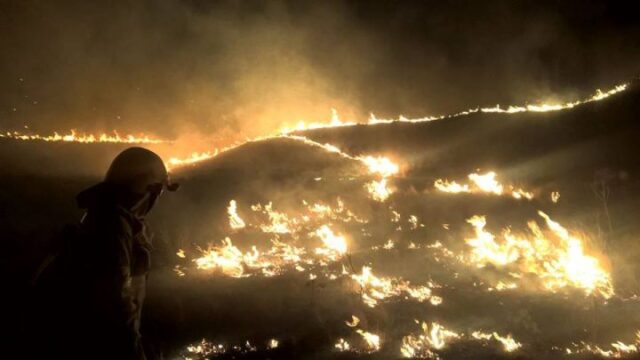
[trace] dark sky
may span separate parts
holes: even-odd
[[[221,138],[258,135],[301,120],[328,120],[333,107],[345,116],[365,120],[371,111],[380,117],[415,117],[454,112],[478,105],[521,104],[529,100],[574,99],[632,78],[640,73],[640,23],[630,1],[282,1],[102,1],[0,1],[0,130],[21,129],[25,124],[40,132],[73,128],[88,131],[119,129],[124,132],[144,131],[172,138],[193,131]]]

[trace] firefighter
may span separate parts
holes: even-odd
[[[134,146],[121,152],[113,161],[103,181],[81,192],[76,198],[78,206],[86,211],[77,229],[76,240],[64,251],[65,285],[55,285],[59,292],[67,293],[58,311],[71,313],[65,317],[67,324],[56,324],[60,329],[70,324],[74,329],[70,332],[54,334],[55,343],[45,352],[62,353],[65,358],[141,360],[146,359],[141,341],[140,322],[145,293],[147,277],[151,264],[151,253],[152,247],[145,219],[164,190],[175,191],[178,185],[170,181],[167,170],[161,158],[150,150]]]

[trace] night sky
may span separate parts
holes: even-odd
[[[372,113],[380,117],[417,117],[455,112],[479,105],[521,104],[527,101],[572,100],[591,94],[594,90],[630,80],[640,72],[640,24],[631,2],[595,1],[317,1],[313,2],[291,1],[240,2],[236,1],[1,1],[0,12],[0,130],[24,130],[25,124],[38,133],[60,130],[143,132],[174,138],[186,133],[199,133],[221,139],[263,135],[302,119],[328,121],[333,107],[345,118],[363,121]]]

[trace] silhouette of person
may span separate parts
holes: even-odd
[[[147,277],[151,264],[150,255],[152,248],[144,218],[153,207],[164,190],[175,191],[178,185],[170,181],[167,170],[161,158],[150,150],[134,146],[121,152],[113,161],[103,181],[81,192],[76,198],[78,206],[86,211],[77,229],[77,239],[66,250],[66,268],[64,286],[56,285],[54,293],[65,293],[50,302],[58,306],[58,311],[68,314],[49,325],[50,347],[42,350],[50,354],[58,353],[69,359],[104,359],[139,360],[146,359],[141,341],[140,328],[141,313],[145,295]],[[56,328],[71,327],[71,331],[55,331]]]

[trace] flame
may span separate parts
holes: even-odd
[[[375,307],[380,301],[403,294],[408,296],[421,302],[428,300],[432,298],[432,291],[430,287],[426,286],[413,286],[407,281],[401,279],[382,277],[378,277],[374,275],[370,267],[364,265],[360,274],[352,274],[351,277],[361,287],[361,296],[364,303],[370,307]],[[440,303],[442,299],[438,298],[432,305],[436,305]]]
[[[378,174],[384,178],[389,177],[395,175],[399,172],[399,166],[391,161],[391,160],[385,157],[364,156],[357,158],[365,164],[371,174]]]
[[[7,138],[19,140],[30,141],[35,140],[49,142],[66,142],[89,143],[114,143],[137,144],[154,144],[166,142],[167,141],[158,139],[142,134],[138,136],[130,135],[121,136],[114,130],[111,134],[103,133],[99,135],[80,133],[78,133],[73,129],[66,135],[55,132],[51,135],[28,134],[24,134],[16,131],[12,132],[0,133],[0,138]]]
[[[501,195],[503,191],[503,186],[495,180],[496,173],[491,171],[484,174],[471,173],[468,177],[481,191],[488,193],[492,193],[496,195]]]
[[[326,225],[324,225],[318,229],[313,234],[318,237],[322,240],[324,246],[319,248],[315,249],[316,254],[321,255],[330,260],[335,261],[347,252],[347,246],[345,238],[342,236],[334,234],[332,230]]]
[[[257,347],[253,345],[247,340],[241,345],[226,346],[223,344],[216,344],[210,341],[204,339],[197,343],[188,345],[181,357],[185,360],[193,360],[192,356],[194,356],[198,359],[203,360],[208,359],[231,352],[243,354],[259,351]],[[271,350],[278,347],[278,340],[274,339],[270,339],[267,343],[266,350]]]
[[[474,339],[483,340],[489,340],[493,339],[499,342],[502,346],[505,352],[512,352],[517,350],[521,348],[522,344],[517,341],[513,338],[511,334],[507,334],[506,336],[500,336],[497,332],[489,333],[484,333],[480,331],[474,331],[471,335]]]
[[[351,348],[350,344],[345,340],[342,338],[340,338],[336,344],[333,346],[340,351],[349,351]]]
[[[379,350],[381,346],[381,340],[379,335],[359,329],[355,331],[362,336],[362,337],[365,341],[367,348],[368,352],[374,352]]]
[[[516,236],[506,229],[503,233],[503,241],[498,242],[493,234],[485,230],[486,222],[484,216],[475,216],[467,220],[475,229],[475,237],[465,240],[471,248],[470,262],[481,267],[488,263],[500,266],[514,265],[521,273],[534,274],[539,278],[545,289],[553,291],[570,286],[582,289],[588,294],[596,293],[608,299],[614,295],[614,291],[609,273],[604,270],[596,258],[585,254],[581,240],[570,233],[558,223],[552,220],[542,212],[537,212],[545,221],[550,231],[545,234],[533,220],[528,225],[532,236]]]
[[[252,253],[243,254],[238,248],[233,245],[231,239],[225,238],[222,242],[222,246],[209,249],[206,255],[195,260],[198,269],[211,269],[220,268],[224,274],[234,277],[242,277],[244,274],[244,268],[243,264],[246,259],[249,263],[258,255],[256,250]]]
[[[553,203],[558,203],[558,202],[560,198],[560,193],[557,191],[553,191],[550,196]]]
[[[186,165],[197,163],[214,157],[218,154],[218,150],[212,151],[214,152],[209,151],[203,152],[193,152],[189,157],[185,158],[171,157],[167,163],[167,168],[174,168]]]
[[[434,187],[440,191],[444,192],[453,193],[470,193],[471,191],[468,184],[460,184],[454,181],[450,182],[447,180],[437,179],[434,183]]]
[[[291,128],[284,126],[280,129],[280,134],[288,134],[292,132],[311,130],[315,129],[328,128],[350,126],[356,125],[356,122],[346,122],[341,120],[338,113],[337,109],[331,109],[332,115],[331,119],[329,123],[325,123],[317,122],[307,123],[301,120],[297,123],[295,127]]]
[[[432,351],[435,350],[440,350],[444,348],[450,340],[459,339],[461,335],[450,330],[448,330],[438,323],[434,322],[431,325],[431,329],[425,321],[421,323],[422,333],[418,335],[411,334],[403,337],[400,352],[406,358],[438,358],[437,354]]]
[[[565,348],[565,353],[568,355],[587,353],[593,354],[607,358],[622,358],[637,353],[640,349],[640,341],[636,341],[636,344],[626,344],[620,341],[617,341],[610,344],[611,349],[606,350],[597,345],[582,342],[579,344],[574,344],[573,348]]]
[[[235,246],[229,238],[224,239],[221,244],[211,245],[205,250],[200,249],[200,256],[192,260],[196,263],[196,268],[207,271],[219,271],[224,275],[234,277],[247,277],[259,273],[265,276],[273,276],[281,273],[290,268],[299,271],[306,271],[306,266],[311,265],[323,267],[342,258],[346,254],[348,249],[346,237],[335,232],[325,221],[332,220],[348,223],[353,222],[364,224],[367,220],[360,218],[344,206],[343,202],[338,197],[336,206],[320,203],[309,204],[302,199],[302,203],[307,212],[296,216],[291,216],[285,213],[274,210],[272,203],[251,205],[251,209],[264,217],[256,225],[246,224],[237,214],[237,204],[234,200],[230,201],[227,211],[231,227],[239,228],[241,220],[245,227],[258,229],[264,233],[273,235],[275,238],[271,240],[271,248],[260,252],[256,247],[252,247],[250,251],[244,252]],[[320,238],[321,244],[309,252],[304,248],[297,247],[278,240],[280,236],[289,236],[295,239],[303,238]],[[306,230],[310,228],[314,231]]]
[[[355,327],[360,323],[360,319],[357,317],[353,315],[351,321],[345,321],[346,325],[350,327]]]
[[[237,214],[237,204],[235,200],[231,200],[228,207],[227,206],[227,211],[229,219],[229,224],[232,229],[241,229],[245,227],[246,225],[242,218]]]
[[[250,141],[253,142],[277,138],[285,138],[302,142],[307,145],[320,148],[330,153],[336,154],[342,157],[362,163],[367,169],[370,174],[379,176],[380,180],[373,180],[365,184],[364,187],[374,201],[385,202],[393,192],[392,188],[388,184],[388,178],[399,173],[399,166],[386,157],[378,156],[354,156],[341,151],[338,147],[325,143],[326,144],[319,143],[303,136],[283,134],[283,135],[265,137]],[[215,150],[214,152],[194,153],[190,157],[182,159],[173,157],[167,162],[167,166],[170,170],[178,167],[197,163],[214,157],[238,146],[232,146],[221,151]],[[275,232],[289,231],[289,229],[275,229],[274,227]]]
[[[520,106],[510,106],[505,109],[497,105],[492,108],[484,108],[480,109],[481,112],[490,113],[508,113],[531,112],[544,112],[564,110],[573,108],[576,106],[587,103],[605,99],[613,95],[626,90],[628,84],[622,84],[614,87],[614,88],[604,92],[599,89],[596,90],[596,93],[589,98],[573,102],[569,102],[562,104],[552,104],[544,103],[532,105]]]
[[[373,114],[371,114],[366,124],[371,125],[387,124],[400,122],[401,123],[418,123],[427,122],[462,116],[480,112],[485,113],[502,113],[509,114],[527,112],[544,112],[559,111],[573,108],[580,105],[605,99],[626,90],[629,84],[626,83],[615,86],[607,91],[596,89],[595,93],[589,97],[578,101],[561,103],[547,103],[529,104],[521,106],[510,106],[503,108],[499,105],[492,107],[479,108],[479,107],[466,110],[451,115],[429,116],[420,118],[410,119],[401,115],[396,119],[379,119]],[[283,127],[280,132],[286,134],[297,131],[303,131],[324,128],[354,126],[362,123],[355,121],[341,121],[336,110],[332,108],[332,117],[329,123],[312,122],[307,124],[303,121],[299,122],[296,127],[292,128]]]
[[[227,350],[225,346],[221,344],[214,344],[204,339],[199,343],[186,346],[186,351],[192,355],[196,355],[200,357],[205,358],[211,355],[218,354],[224,354]]]
[[[499,195],[507,194],[519,200],[525,198],[529,200],[534,199],[534,194],[523,189],[510,186],[508,191],[505,191],[505,186],[496,180],[497,173],[490,171],[484,174],[474,173],[469,174],[468,177],[472,184],[461,184],[454,181],[451,182],[447,180],[437,179],[434,183],[434,187],[441,192],[452,193],[486,193],[501,196]]]
[[[265,205],[257,204],[250,207],[255,212],[261,212],[267,215],[270,223],[260,225],[261,230],[266,233],[285,234],[293,232],[298,226],[299,222],[297,219],[291,219],[284,213],[273,210],[273,204],[270,202]]]
[[[367,191],[372,199],[379,202],[383,202],[388,199],[393,192],[393,190],[388,186],[387,179],[382,179],[378,181],[374,180],[365,184],[364,186]]]
[[[267,252],[259,252],[254,245],[250,251],[244,253],[239,249],[233,245],[231,239],[225,238],[222,242],[222,246],[210,246],[207,250],[202,252],[202,256],[193,260],[195,262],[198,269],[207,270],[219,270],[225,275],[238,278],[252,276],[248,271],[258,271],[263,275],[268,277],[276,275],[282,272],[287,267],[294,267],[302,261],[302,257],[305,253],[304,249],[289,245],[272,239],[272,246]]]
[[[430,327],[426,322],[421,322],[422,333],[417,335],[411,334],[403,337],[400,351],[403,356],[407,358],[427,358],[438,359],[439,357],[435,351],[444,349],[449,343],[464,338],[465,334],[456,332],[448,329],[436,322],[432,322]],[[505,352],[513,352],[519,350],[523,345],[517,341],[509,334],[502,336],[498,332],[486,333],[479,331],[473,331],[470,336],[472,339],[485,341],[494,340],[500,344]]]
[[[496,288],[491,288],[491,287],[487,290],[492,291],[494,290],[499,291],[510,290],[518,288],[518,285],[515,283],[506,283],[502,281],[498,281],[498,282],[495,287]]]
[[[385,202],[393,192],[393,190],[388,183],[388,178],[399,173],[399,166],[387,158],[385,157],[380,157],[366,156],[364,157],[358,157],[355,159],[362,162],[367,168],[370,174],[379,176],[380,180],[373,180],[365,184],[364,187],[372,199],[379,202]]]

